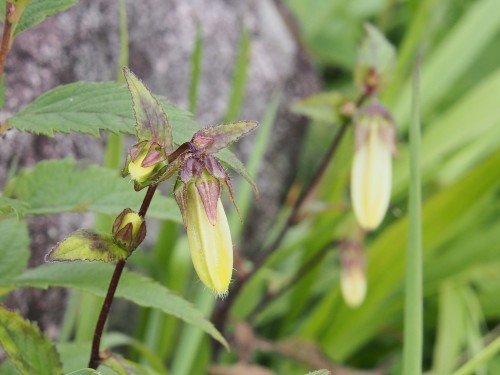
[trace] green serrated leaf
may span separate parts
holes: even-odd
[[[0,342],[5,351],[16,368],[23,374],[51,375],[56,374],[62,374],[62,369],[58,353],[48,338],[41,334],[39,328],[35,325],[23,319],[18,313],[12,312],[0,306]]]
[[[77,4],[79,0],[31,0],[26,7],[16,28],[13,36],[15,36],[28,29],[38,24],[48,17],[55,14],[63,11]],[[3,20],[5,17],[5,0],[0,0],[0,16]]]
[[[294,112],[308,117],[315,121],[327,123],[338,123],[341,117],[340,114],[340,107],[346,102],[346,98],[340,93],[336,91],[326,92],[310,96],[294,103],[291,108]]]
[[[135,119],[129,93],[125,85],[114,82],[101,82],[97,83],[85,82],[78,82],[66,85],[59,86],[43,94],[5,122],[17,130],[52,136],[57,132],[65,133],[74,132],[80,132],[98,137],[100,130],[105,130],[115,133],[135,134]],[[179,144],[188,141],[199,128],[190,113],[166,102],[164,98],[158,97],[173,129],[174,141]]]
[[[167,153],[171,153],[173,149],[172,131],[167,116],[158,101],[140,79],[133,73],[129,69],[125,67],[123,71],[132,99],[136,122],[136,135],[139,140],[143,140],[154,141],[162,145]]]
[[[224,163],[243,177],[252,187],[257,197],[259,195],[257,186],[255,182],[251,176],[246,169],[242,162],[230,151],[226,149],[222,149],[215,154],[218,159]]]
[[[359,87],[364,87],[367,76],[372,68],[377,74],[377,75],[382,82],[387,82],[393,70],[395,62],[395,50],[393,46],[379,30],[368,22],[365,26],[367,34],[358,51],[357,60],[354,72],[354,78]]]
[[[29,205],[27,203],[20,200],[7,198],[0,195],[0,218],[4,214],[9,214],[14,213],[19,220],[24,215]]]
[[[52,261],[92,261],[115,262],[126,258],[130,255],[128,251],[115,244],[112,236],[105,234],[99,234],[90,230],[78,230],[56,245],[47,255],[47,260]]]
[[[5,186],[4,196],[21,199],[29,204],[25,214],[34,215],[51,214],[65,212],[92,212],[113,215],[118,215],[126,206],[137,210],[142,202],[145,192],[135,192],[127,179],[121,178],[117,171],[93,165],[81,169],[72,159],[54,160],[40,162],[32,169],[23,170]],[[174,199],[156,194],[148,212],[149,217],[165,220],[170,220],[180,223],[181,219],[180,213]]]
[[[0,283],[8,283],[23,272],[27,264],[30,255],[29,248],[29,240],[27,227],[25,222],[12,218],[4,220],[0,220],[0,238],[1,242],[0,251]]]
[[[130,271],[124,270],[122,277],[116,292],[117,297],[126,299],[141,306],[155,308],[180,319],[201,329],[228,348],[227,342],[209,321],[187,301],[151,279]],[[15,280],[15,285],[22,287],[48,288],[50,286],[57,286],[80,289],[102,297],[106,295],[108,284],[114,269],[113,265],[100,263],[76,263],[48,264],[27,271],[20,277]]]

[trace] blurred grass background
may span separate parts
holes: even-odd
[[[279,248],[240,293],[231,311],[228,334],[233,351],[221,354],[211,374],[249,374],[248,363],[254,363],[256,374],[304,374],[314,369],[327,368],[338,374],[402,374],[405,258],[408,240],[408,200],[410,180],[408,131],[411,119],[412,70],[417,49],[421,51],[421,84],[420,101],[422,132],[421,154],[424,303],[423,371],[437,375],[452,374],[465,364],[459,373],[500,374],[499,338],[500,334],[500,104],[500,16],[498,0],[284,0],[297,25],[299,42],[313,60],[326,94],[321,98],[306,99],[290,108],[311,118],[296,180],[280,217],[284,219],[298,190],[307,182],[339,126],[339,115],[331,103],[346,97],[355,100],[357,91],[352,79],[357,49],[364,35],[363,23],[370,22],[381,30],[396,47],[397,59],[393,76],[381,94],[381,101],[393,112],[398,126],[398,151],[394,163],[393,191],[390,208],[380,228],[363,238],[367,261],[368,294],[363,304],[355,310],[345,304],[340,293],[338,249],[330,243],[354,236],[358,229],[352,213],[348,185],[355,138],[350,128],[322,181],[314,201],[307,203],[304,219],[290,230]],[[109,332],[105,338],[106,346],[127,346],[127,357],[150,366],[156,373],[182,375],[206,374],[212,363],[212,344],[203,332],[157,311],[142,308],[132,336]],[[176,223],[164,221],[152,252],[137,252],[130,260],[133,266],[186,297],[209,317],[216,301],[200,284],[191,266],[186,240]],[[59,348],[68,370],[86,360],[92,313],[77,308],[81,297],[75,296],[67,312]],[[225,119],[238,119],[245,94],[252,36],[243,29],[234,69],[234,79]],[[275,94],[262,120],[248,165],[249,174],[257,176],[268,136],[276,119],[279,93]],[[204,45],[198,33],[192,59],[189,92],[190,111],[196,113],[198,84],[204,73],[200,68]],[[241,185],[236,198],[244,219],[254,199],[249,187]],[[241,225],[234,211],[229,211],[235,244],[240,242]],[[279,219],[269,233],[268,244],[284,222]],[[84,297],[83,304],[94,311],[100,303]],[[68,342],[76,325],[76,342]],[[276,296],[259,305],[266,295]]]

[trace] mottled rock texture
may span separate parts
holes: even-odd
[[[245,103],[241,118],[261,120],[273,93],[280,89],[284,91],[279,112],[258,179],[262,198],[252,207],[239,247],[249,258],[256,254],[266,232],[272,224],[278,209],[294,176],[294,166],[299,156],[302,141],[306,128],[305,120],[290,113],[288,107],[291,102],[317,90],[318,82],[311,65],[292,37],[276,4],[272,0],[239,1],[217,0],[148,0],[144,1],[127,1],[130,44],[130,66],[150,87],[154,92],[165,96],[176,105],[187,106],[191,56],[194,44],[197,21],[201,27],[204,45],[199,104],[197,118],[203,126],[220,122],[227,108],[233,70],[242,27],[250,29],[252,39],[250,64]],[[22,34],[16,39],[7,63],[7,84],[6,105],[0,119],[3,120],[42,93],[58,85],[80,80],[100,81],[115,79],[119,53],[119,35],[118,2],[106,0],[83,0],[73,8],[49,19]],[[9,166],[16,160],[19,167],[31,166],[41,159],[72,157],[101,164],[104,140],[84,135],[57,135],[53,139],[10,131],[0,142],[0,184],[4,184]],[[93,217],[73,215],[29,218],[32,241],[30,267],[42,263],[45,254],[52,245],[78,227],[91,225]],[[9,301],[10,305],[21,309],[24,315],[39,320],[44,329],[56,327],[63,313],[64,290],[15,292]],[[241,144],[238,151],[244,159],[252,151],[252,138]]]

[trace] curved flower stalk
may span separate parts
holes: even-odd
[[[390,200],[392,180],[392,156],[395,152],[395,124],[388,110],[377,102],[373,101],[362,109],[357,116],[355,124],[355,151],[351,175],[351,195],[354,211],[360,225],[367,230],[373,230],[379,226],[387,210]]]
[[[346,241],[341,245],[340,252],[340,260],[341,266],[340,283],[342,295],[347,305],[354,308],[361,305],[365,298],[367,290],[367,285],[365,271],[365,258],[362,247],[358,242],[350,241]]]

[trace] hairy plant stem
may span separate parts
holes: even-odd
[[[268,247],[261,251],[259,256],[255,260],[253,269],[247,274],[239,277],[234,285],[227,298],[219,302],[213,313],[213,321],[216,328],[223,334],[226,323],[228,313],[238,294],[242,288],[259,270],[272,253],[279,247],[291,227],[297,223],[304,204],[313,194],[318,186],[329,164],[339,148],[340,143],[345,134],[347,129],[351,123],[351,117],[346,117],[334,137],[327,151],[324,155],[313,176],[309,182],[304,186],[302,191],[292,208],[287,220],[284,226],[275,239]],[[356,108],[360,106],[370,97],[370,93],[363,93],[356,102]]]
[[[88,367],[96,370],[100,363],[100,346],[101,338],[104,328],[113,300],[121,275],[126,263],[125,259],[117,262],[115,269],[108,287],[107,293],[99,315],[99,317],[94,332],[91,352]],[[157,185],[150,185],[142,202],[138,215],[144,218],[148,210],[153,197],[157,188]]]
[[[8,2],[6,2],[6,6],[4,23],[3,32],[2,38],[0,46],[0,80],[3,75],[6,61],[8,53],[10,49],[11,41],[11,36],[12,24],[8,19],[10,11],[11,4]]]

